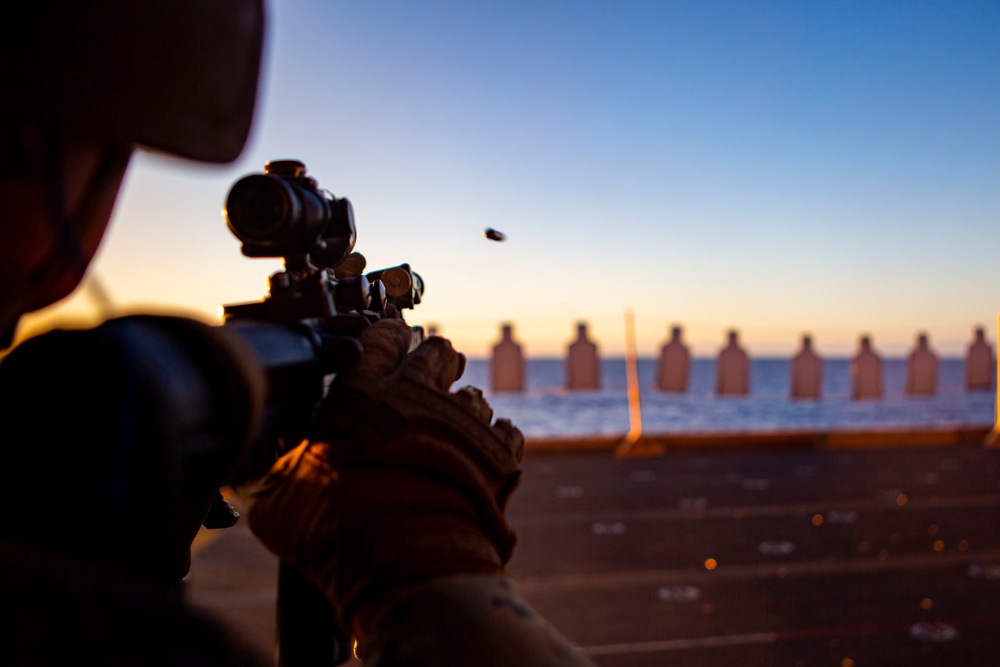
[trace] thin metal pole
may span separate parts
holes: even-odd
[[[1000,447],[1000,314],[998,314],[997,323],[997,365],[995,391],[994,426],[992,430],[986,437],[984,441],[984,446],[989,447]]]
[[[640,395],[640,390],[637,366],[634,315],[630,308],[625,313],[626,360],[630,429],[625,440],[630,445],[638,441],[642,434],[642,425]]]

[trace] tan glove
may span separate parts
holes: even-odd
[[[362,634],[367,620],[412,584],[438,576],[462,573],[501,573],[516,541],[503,513],[509,495],[518,482],[524,437],[507,419],[491,424],[492,411],[479,390],[468,387],[452,394],[445,393],[464,370],[464,359],[445,338],[432,337],[407,356],[411,330],[400,320],[382,320],[365,330],[360,339],[366,351],[357,365],[334,382],[312,439],[286,454],[248,495],[250,527],[262,542],[286,562],[292,564],[328,594],[346,627]]]

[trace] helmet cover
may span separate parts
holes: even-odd
[[[27,122],[55,128],[69,136],[92,138],[126,146],[140,145],[186,158],[219,163],[235,160],[245,145],[255,105],[264,30],[263,0],[118,0],[37,0],[20,4],[15,16],[8,16],[0,30],[0,71],[5,100],[0,111],[4,126]]]

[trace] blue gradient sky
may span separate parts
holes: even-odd
[[[751,355],[791,354],[801,333],[811,331],[821,354],[848,355],[863,331],[884,354],[904,354],[921,328],[942,354],[961,354],[977,323],[995,335],[1000,239],[1000,2],[429,2],[411,3],[284,0],[270,4],[270,28],[259,114],[247,152],[236,164],[223,168],[199,167],[144,153],[135,160],[95,271],[122,307],[178,308],[213,316],[220,303],[258,299],[276,262],[244,259],[218,214],[231,181],[275,158],[301,158],[324,187],[353,200],[359,227],[359,249],[374,267],[409,261],[428,283],[426,300],[410,320],[434,324],[472,357],[486,354],[502,320],[512,320],[529,355],[559,354],[584,317],[607,353],[622,352],[624,308],[636,312],[640,354],[655,352],[673,321],[682,324],[696,355],[715,354],[729,327],[739,328]],[[64,313],[88,309],[86,293],[61,306]],[[509,235],[502,245],[482,238],[488,225]]]

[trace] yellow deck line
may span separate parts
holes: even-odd
[[[643,433],[637,451],[652,452],[665,452],[698,449],[738,449],[793,448],[834,449],[971,445],[983,445],[993,429],[992,425],[968,425],[939,427],[855,430],[784,430],[729,432]],[[527,438],[526,452],[613,451],[627,434],[596,436],[576,436],[553,438]]]

